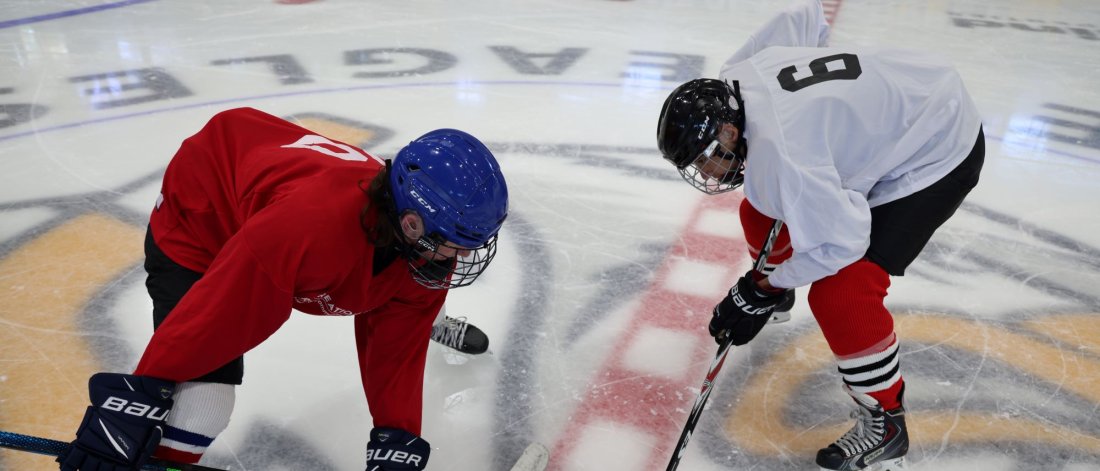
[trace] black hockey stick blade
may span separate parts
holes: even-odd
[[[513,466],[510,471],[544,471],[548,464],[549,452],[545,446],[539,443],[530,443]]]
[[[714,381],[723,364],[731,346],[732,339],[727,335],[722,340],[715,357],[711,364],[701,389],[668,464],[666,471],[675,471],[677,468],[694,430],[701,416],[712,389]],[[770,230],[764,245],[761,249],[754,267],[757,270],[762,270],[769,254],[782,228],[783,222],[777,219]]]
[[[56,457],[66,450],[71,444],[61,441],[4,431],[0,431],[0,447],[21,451]],[[143,465],[142,470],[149,471],[226,471],[221,469],[189,464],[183,464],[153,459]]]

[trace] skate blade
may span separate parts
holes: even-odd
[[[907,469],[905,461],[905,457],[900,457],[894,459],[886,460],[879,462],[871,467],[876,471],[904,471]]]
[[[791,319],[791,315],[789,311],[785,312],[773,312],[770,319],[769,318],[768,324],[772,324],[785,323]]]
[[[870,466],[863,468],[858,471],[905,471],[909,468],[906,467],[905,456],[897,458],[883,461],[875,463]],[[838,471],[820,467],[819,467],[819,471]]]
[[[444,347],[441,354],[445,362],[449,365],[455,366],[458,365],[463,365],[470,361],[470,355],[459,351],[451,349],[448,347]]]
[[[511,471],[544,471],[548,464],[549,453],[546,447],[539,443],[531,443],[524,451],[520,457],[511,469]]]

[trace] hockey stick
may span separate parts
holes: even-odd
[[[713,383],[724,362],[731,345],[732,340],[728,335],[720,344],[716,355],[703,382],[701,390],[694,404],[666,470],[671,471],[676,470],[693,432],[699,420],[712,389]],[[754,269],[763,270],[767,258],[777,237],[783,225],[782,221],[776,220],[769,233],[766,241],[758,256]]]
[[[524,451],[518,460],[513,466],[510,471],[543,471],[546,467],[548,463],[549,453],[546,447],[538,443],[531,443]]]
[[[5,448],[50,456],[57,456],[71,445],[68,443],[50,439],[24,435],[0,430],[0,448]],[[543,471],[548,463],[548,451],[542,444],[532,443],[524,451],[510,471]],[[141,468],[145,471],[225,471],[219,468],[212,468],[198,465],[177,463],[153,459]]]
[[[50,456],[58,456],[69,447],[70,443],[44,438],[25,435],[4,431],[0,431],[0,447]],[[152,459],[140,468],[145,471],[225,471],[220,469],[191,464],[184,464]]]

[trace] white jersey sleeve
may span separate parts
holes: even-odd
[[[823,47],[827,45],[830,31],[820,0],[800,0],[783,11],[762,26],[748,38],[745,44],[730,57],[721,68],[722,73],[731,65],[745,60],[766,48],[774,46]]]
[[[835,273],[841,268],[861,259],[869,247],[871,222],[870,206],[864,194],[848,188],[835,166],[822,154],[800,154],[798,158],[789,157],[788,152],[791,147],[780,136],[749,140],[749,158],[746,163],[744,192],[750,204],[763,214],[783,221],[789,233],[793,251],[792,257],[779,265],[769,276],[770,283],[775,287],[791,288],[802,286]]]
[[[769,275],[772,285],[788,288],[802,286],[835,273],[863,256],[870,242],[870,209],[924,189],[954,169],[972,150],[981,124],[980,116],[955,69],[935,56],[917,51],[869,48],[770,47],[722,71],[721,80],[738,80],[745,106],[747,153],[744,190],[747,199],[761,213],[786,222],[795,254]]]

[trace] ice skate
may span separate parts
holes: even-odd
[[[904,416],[904,406],[886,412],[872,396],[853,391],[845,385],[845,391],[853,397],[859,407],[853,411],[852,416],[856,421],[855,426],[831,445],[818,451],[816,462],[822,471],[900,471],[906,469],[904,457],[908,450],[908,438]]]
[[[444,320],[433,326],[431,339],[440,344],[463,353],[474,355],[482,354],[488,350],[489,340],[487,336],[482,330],[467,322],[465,317],[455,318],[444,316]]]

